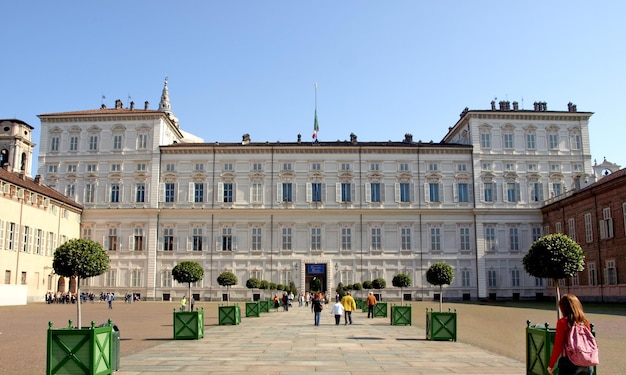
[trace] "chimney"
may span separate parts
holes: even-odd
[[[119,99],[118,98],[115,102],[115,109],[122,109],[122,101]]]
[[[413,138],[412,134],[408,133],[405,134],[404,142],[408,143],[412,143],[413,142]]]
[[[243,134],[242,139],[242,145],[248,145],[250,142],[251,141],[250,136],[247,132],[246,134]]]
[[[41,186],[41,175],[37,174],[34,179],[34,181],[37,185]]]
[[[539,109],[539,104],[538,102],[534,102],[533,105],[533,107],[534,111],[538,111]]]
[[[351,133],[350,136],[350,141],[352,144],[356,144],[357,142],[357,136],[353,133]]]
[[[149,106],[149,102],[147,101],[145,101],[144,106],[144,110],[148,110]]]
[[[492,100],[491,103],[491,110],[494,111],[496,110],[495,103],[496,102]]]
[[[131,100],[130,105],[130,109],[131,111],[134,110],[135,105],[133,100],[132,102]]]
[[[297,143],[300,144],[301,144],[301,136],[302,138],[301,134],[298,134],[297,137]]]
[[[519,105],[517,101],[514,101],[513,104],[513,109],[514,111],[518,111],[519,109]]]
[[[106,107],[107,109],[106,104],[103,103],[101,106],[101,109],[106,109]]]
[[[501,111],[505,110],[505,103],[504,101],[500,101],[499,104],[499,110]]]

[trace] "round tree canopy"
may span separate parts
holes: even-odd
[[[106,251],[102,248],[100,244],[94,241],[86,239],[73,239],[64,243],[55,250],[53,258],[53,268],[56,274],[65,277],[76,277],[83,279],[100,275],[109,270],[109,257]]]
[[[405,288],[410,286],[412,281],[410,277],[406,274],[405,273],[401,273],[396,275],[395,275],[392,281],[392,285],[395,287]]]
[[[378,290],[387,288],[386,287],[386,281],[382,278],[378,278],[374,280],[373,279],[372,284],[373,288]]]
[[[438,286],[451,284],[454,278],[454,273],[452,267],[446,263],[442,262],[432,264],[426,273],[426,278],[429,283],[433,285],[438,285]]]
[[[367,289],[371,289],[373,288],[372,281],[368,280],[363,281],[363,285],[362,283],[363,288]]]
[[[250,289],[260,289],[261,285],[261,281],[258,279],[253,277],[253,278],[248,279],[246,283],[246,287]]]
[[[523,261],[524,268],[529,275],[539,278],[558,279],[571,277],[584,269],[584,252],[580,246],[576,242],[566,235],[561,233],[545,235],[540,238],[531,245],[528,253],[524,256]]]
[[[219,285],[224,286],[231,286],[237,284],[238,279],[237,278],[235,274],[229,271],[225,271],[218,276],[217,281]]]
[[[184,283],[191,283],[199,281],[203,279],[204,275],[204,270],[200,264],[194,261],[183,261],[178,264],[172,269],[172,276],[177,282]]]

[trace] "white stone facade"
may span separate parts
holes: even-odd
[[[440,143],[413,142],[410,134],[398,142],[359,142],[353,134],[349,142],[294,142],[190,143],[199,140],[182,131],[167,105],[158,110],[121,108],[40,115],[42,131],[38,172],[60,192],[68,193],[85,207],[81,235],[101,242],[110,252],[112,271],[90,280],[83,290],[139,293],[144,299],[181,298],[188,289],[172,280],[171,270],[181,260],[195,260],[205,268],[205,278],[192,289],[202,299],[221,299],[224,292],[215,280],[222,271],[233,271],[240,281],[231,290],[231,299],[250,299],[253,293],[244,286],[251,276],[279,284],[295,283],[299,290],[306,290],[313,275],[325,279],[325,289],[332,293],[339,282],[351,284],[381,277],[388,281],[383,298],[400,299],[400,289],[391,286],[393,275],[406,272],[414,283],[402,291],[412,299],[431,299],[439,290],[427,284],[424,273],[433,262],[445,261],[455,269],[455,281],[445,290],[445,297],[460,299],[513,298],[530,299],[544,291],[544,283],[526,274],[521,261],[531,243],[542,234],[542,201],[571,189],[579,179],[591,174],[588,128],[589,112],[579,112],[570,104],[567,111],[548,111],[543,102],[533,110],[510,109],[504,101],[499,109],[465,112]],[[49,149],[54,142],[59,146],[54,152]]]

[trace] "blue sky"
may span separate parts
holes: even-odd
[[[183,129],[209,141],[239,142],[243,133],[249,133],[253,141],[295,141],[299,132],[305,141],[311,139],[315,98],[314,83],[318,82],[317,99],[320,141],[346,140],[353,131],[360,141],[402,140],[406,132],[418,140],[439,142],[464,108],[489,109],[491,99],[517,101],[527,110],[537,101],[547,101],[549,110],[566,110],[570,100],[582,111],[594,112],[590,124],[592,158],[626,165],[623,142],[626,137],[623,110],[626,106],[626,22],[626,2],[548,1],[337,1],[2,1],[0,5],[0,24],[2,88],[0,92],[0,118],[20,118],[35,127],[34,141],[39,142],[39,114],[100,108],[103,94],[108,107],[121,98],[127,106],[129,95],[139,108],[148,99],[151,108],[157,108],[165,76],[168,80],[172,107]]]

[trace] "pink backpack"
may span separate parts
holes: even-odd
[[[567,337],[566,350],[567,356],[574,365],[587,367],[590,366],[596,366],[599,362],[599,356],[597,344],[595,338],[589,328],[583,323],[575,323],[570,329]]]

